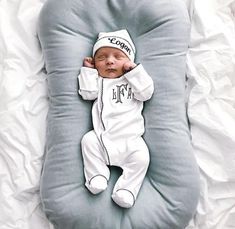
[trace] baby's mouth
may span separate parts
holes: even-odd
[[[106,70],[109,74],[110,73],[116,72],[116,69],[111,68]]]

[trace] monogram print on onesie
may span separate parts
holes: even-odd
[[[126,84],[116,84],[112,89],[112,100],[116,103],[122,103],[128,100],[132,100],[133,96],[132,90],[128,83],[124,83]]]

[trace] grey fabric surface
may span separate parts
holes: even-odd
[[[192,217],[197,205],[199,193],[199,175],[198,170],[191,146],[185,107],[185,55],[188,47],[190,25],[186,8],[183,2],[179,0],[118,0],[59,0],[48,0],[42,9],[39,20],[38,33],[45,61],[48,78],[49,109],[47,125],[47,140],[45,161],[41,181],[41,197],[45,213],[56,229],[183,229]],[[83,135],[92,128],[91,119],[91,103],[82,100],[78,93],[77,76],[84,57],[91,54],[93,44],[100,31],[112,31],[125,28],[129,30],[137,49],[136,63],[142,63],[147,71],[153,78],[155,85],[155,92],[151,100],[145,103],[144,113],[146,129],[144,138],[150,150],[151,161],[147,175],[136,202],[131,209],[122,209],[112,202],[111,195],[114,184],[121,172],[119,168],[111,167],[111,178],[107,190],[96,196],[89,193],[85,187],[80,142]]]

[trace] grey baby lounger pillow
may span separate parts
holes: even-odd
[[[189,37],[190,25],[185,4],[180,0],[73,0],[47,0],[40,14],[38,34],[45,59],[45,63],[48,79],[49,109],[47,123],[47,139],[45,161],[41,181],[41,196],[44,212],[57,229],[182,229],[186,227],[196,208],[199,194],[199,176],[198,170],[191,146],[185,107],[185,58]],[[111,176],[107,190],[98,195],[92,195],[84,186],[83,160],[81,154],[80,142],[85,133],[92,129],[91,118],[91,102],[82,100],[78,93],[78,87],[77,76],[82,65],[83,57],[91,55],[92,47],[99,32],[108,32],[126,28],[131,35],[137,49],[136,63],[141,63],[152,78],[155,85],[155,91],[151,100],[145,103],[143,114],[145,119],[145,130],[144,138],[150,151],[150,164],[146,177],[134,206],[129,209],[121,208],[112,201],[111,194],[115,183],[122,172],[118,167],[111,167]]]

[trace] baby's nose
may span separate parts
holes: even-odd
[[[114,57],[110,56],[111,57],[108,57],[106,62],[108,63],[106,64],[113,64],[115,60],[114,61]]]

